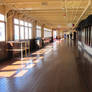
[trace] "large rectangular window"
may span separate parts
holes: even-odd
[[[46,28],[44,28],[44,36],[45,38],[53,36],[52,35],[52,31],[50,29]]]
[[[20,20],[16,18],[14,18],[14,36],[15,40],[23,40],[32,39],[32,24],[26,21]]]
[[[5,23],[1,23],[0,21],[0,41],[5,41]]]
[[[5,41],[5,16],[1,14],[0,15],[0,41]]]
[[[36,37],[41,37],[41,26],[36,26]]]

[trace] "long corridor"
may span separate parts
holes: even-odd
[[[0,65],[0,92],[92,92],[92,63],[85,58],[84,58],[82,54],[78,49],[77,42],[69,40],[60,40],[48,45],[48,46],[33,53],[32,54],[30,57],[25,57],[23,61],[16,60],[8,63],[9,64],[5,64],[5,63]]]

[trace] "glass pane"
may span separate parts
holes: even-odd
[[[37,25],[36,28],[38,29],[42,29],[40,28],[42,27]]]
[[[24,21],[20,20],[20,25],[24,25]]]
[[[28,29],[29,28],[25,27],[25,39],[27,39],[29,38],[28,35],[29,37],[28,33]]]
[[[28,24],[29,23],[25,22],[25,26],[28,26]]]
[[[29,27],[32,27],[32,25],[33,24],[29,23]]]
[[[53,36],[55,39],[57,35],[57,31],[53,31]]]
[[[29,28],[29,39],[32,39],[32,28]]]
[[[37,29],[36,34],[37,37],[41,37],[41,30]]]
[[[19,40],[19,26],[15,25],[14,27],[15,39],[15,40]]]
[[[19,20],[15,18],[14,19],[14,24],[19,24]]]
[[[23,40],[24,38],[24,27],[22,25],[20,28],[20,39]]]
[[[2,14],[0,14],[0,20],[3,21],[4,21],[4,15]]]
[[[0,23],[0,41],[5,41],[5,23]]]
[[[46,31],[49,29],[45,28],[43,29]]]

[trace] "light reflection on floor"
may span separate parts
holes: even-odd
[[[22,70],[13,77],[21,77],[26,73],[29,71],[27,70]]]
[[[12,70],[21,69],[25,67],[26,66],[22,64],[20,65],[9,65],[1,69],[2,70],[6,70],[4,71],[8,70]]]
[[[31,62],[29,61],[21,61],[23,62],[19,61],[17,61],[12,64],[27,64]]]
[[[26,68],[25,66],[26,69],[30,69],[34,67],[36,65],[34,64],[29,64],[29,66],[28,64]]]
[[[37,51],[31,54],[33,55],[29,57],[25,57],[22,61],[15,61],[10,65],[4,66],[4,67],[0,69],[0,78],[4,78],[7,77],[5,78],[11,77],[15,77],[13,78],[19,77],[23,77],[29,70],[30,69],[36,66],[36,64],[37,64],[42,61],[43,58],[44,60],[44,55],[47,54],[49,54],[52,50],[52,45],[48,45],[50,46],[47,46],[44,48]]]
[[[5,77],[9,77],[15,74],[17,72],[15,71],[9,71],[3,72],[4,71],[0,72],[0,78]]]

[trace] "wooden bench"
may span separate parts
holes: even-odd
[[[14,55],[14,52],[19,53],[20,51],[21,55],[21,60],[23,60],[23,53],[25,50],[25,56],[27,56],[27,49],[29,54],[30,54],[30,41],[10,41],[6,42],[10,45],[10,49],[9,46],[7,50],[9,52],[13,52]]]

